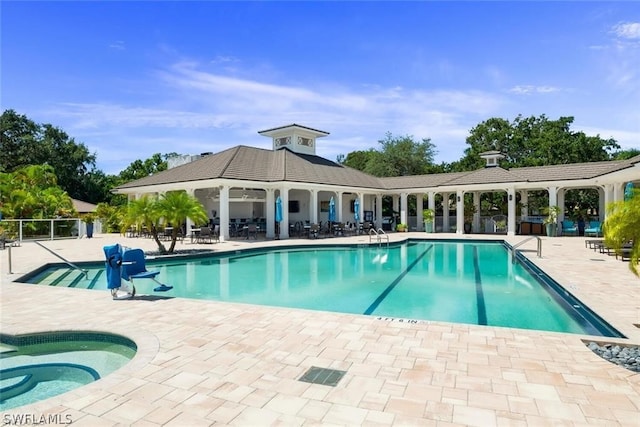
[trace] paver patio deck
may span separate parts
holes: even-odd
[[[124,335],[138,343],[138,353],[128,365],[100,380],[57,397],[2,413],[4,425],[14,420],[11,415],[27,414],[40,415],[65,414],[78,426],[194,426],[218,424],[239,425],[397,425],[468,426],[583,425],[640,426],[640,375],[603,360],[585,346],[584,341],[614,342],[630,345],[640,345],[640,280],[629,271],[628,264],[584,248],[584,238],[576,237],[543,238],[543,258],[537,259],[533,251],[523,252],[543,270],[629,338],[607,339],[580,335],[436,322],[405,323],[366,316],[174,298],[113,301],[107,292],[28,285],[12,281],[44,263],[59,261],[31,242],[12,249],[12,275],[8,271],[8,250],[0,251],[1,332],[19,334],[54,330],[108,331]],[[116,242],[155,251],[152,240],[100,235],[90,239],[43,242],[70,261],[102,260],[102,246]],[[346,375],[335,388],[297,381],[312,366],[346,370]],[[232,241],[206,246],[217,251],[250,247],[310,242],[292,240],[280,241]],[[368,236],[318,240],[310,243],[368,242]],[[392,240],[428,236],[424,233],[393,233]],[[488,236],[462,236],[438,234],[437,238],[484,238]],[[205,247],[184,242],[178,249]],[[521,247],[527,251],[535,248],[534,240]],[[524,239],[518,236],[506,239],[513,243]]]

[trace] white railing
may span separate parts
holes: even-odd
[[[50,240],[80,238],[87,235],[87,225],[79,218],[56,218],[54,219],[4,219],[0,220],[0,225],[7,237],[20,242],[31,240]],[[101,225],[99,221],[94,222],[94,232],[99,233],[101,229]]]

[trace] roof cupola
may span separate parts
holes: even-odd
[[[479,154],[480,157],[486,160],[486,163],[485,168],[496,167],[499,165],[499,160],[505,157],[500,151],[487,151]]]
[[[329,133],[311,128],[295,124],[259,131],[260,135],[272,138],[273,148],[274,151],[280,149],[286,148],[296,153],[316,155],[316,139],[322,137],[329,135]]]

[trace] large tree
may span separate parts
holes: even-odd
[[[129,165],[129,166],[119,173],[118,177],[121,183],[125,183],[152,175],[158,172],[166,170],[168,166],[167,162],[167,158],[176,154],[174,153],[164,154],[156,153],[146,160],[136,160]]]
[[[52,166],[57,178],[58,185],[72,197],[91,202],[95,201],[86,187],[90,180],[89,173],[95,170],[95,154],[91,153],[85,145],[77,142],[62,130],[50,124],[38,124],[12,110],[5,110],[0,118],[0,172],[12,172],[25,166],[47,164]]]
[[[428,137],[417,143],[412,136],[394,136],[388,132],[383,139],[378,141],[380,145],[380,150],[357,151],[348,154],[344,160],[343,164],[376,176],[385,177],[425,174],[433,171],[436,167],[433,163],[435,152],[435,147]]]
[[[479,169],[485,164],[478,154],[487,151],[500,151],[505,157],[500,164],[504,168],[531,166],[537,166],[610,160],[612,156],[620,147],[614,139],[604,139],[599,136],[589,136],[580,131],[573,131],[569,128],[574,121],[574,117],[561,117],[556,120],[550,120],[545,115],[526,117],[519,115],[511,122],[501,118],[491,118],[479,124],[471,130],[466,142],[469,146],[465,151],[465,155],[460,161],[452,163],[452,170],[461,171]]]

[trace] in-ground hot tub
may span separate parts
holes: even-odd
[[[0,333],[0,410],[5,410],[37,402],[61,394],[97,380],[122,367],[133,358],[137,350],[136,344],[128,338],[110,333],[71,331],[56,331],[16,336]]]

